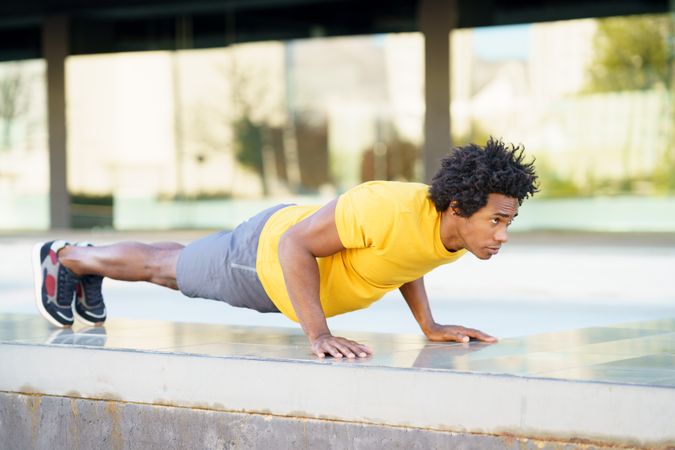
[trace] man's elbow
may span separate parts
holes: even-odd
[[[293,230],[293,226],[281,235],[279,242],[278,248],[279,258],[281,259],[299,249],[297,234]]]

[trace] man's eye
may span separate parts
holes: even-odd
[[[499,223],[500,219],[498,218],[493,218],[492,220],[491,218],[491,223],[496,225],[497,224]]]

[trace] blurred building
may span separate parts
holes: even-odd
[[[579,2],[573,15],[572,9],[496,2],[491,6],[430,0],[363,6],[362,21],[353,21],[337,12],[356,4],[338,0],[323,4],[250,6],[220,10],[216,2],[205,6],[212,14],[184,5],[171,13],[148,3],[147,10],[113,9],[105,2],[69,10],[64,2],[64,15],[29,20],[20,6],[8,10],[0,24],[0,36],[13,37],[0,47],[0,57],[12,60],[0,64],[0,229],[46,228],[56,224],[134,228],[208,227],[232,226],[255,210],[278,200],[321,202],[362,181],[371,179],[426,180],[450,143],[483,142],[490,134],[523,145],[538,158],[544,197],[586,198],[595,195],[652,196],[675,192],[672,90],[667,86],[599,92],[588,89],[589,66],[596,61],[598,23],[606,19],[550,20],[668,10],[667,2],[637,2],[589,7],[590,2]],[[33,47],[28,22],[53,30],[70,23],[64,70],[64,115],[49,113],[55,77]],[[675,218],[668,218],[656,228],[675,229]],[[668,47],[668,65],[673,65],[673,49]]]

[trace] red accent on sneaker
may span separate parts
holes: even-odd
[[[78,283],[76,286],[76,293],[78,297],[81,297],[82,295],[82,288],[81,284]]]
[[[54,251],[50,249],[49,254],[52,264],[57,264],[58,260],[57,255]]]
[[[56,279],[51,275],[46,275],[45,280],[45,285],[47,292],[48,296],[52,296],[55,294],[56,286]]]

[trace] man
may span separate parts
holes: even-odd
[[[437,324],[432,317],[422,276],[439,265],[455,261],[468,251],[481,259],[490,259],[507,240],[507,230],[523,201],[537,191],[537,179],[532,162],[524,162],[523,149],[490,138],[484,148],[473,144],[453,149],[444,159],[430,186],[418,183],[376,181],[359,185],[323,206],[279,205],[264,211],[243,223],[231,232],[218,232],[185,246],[175,243],[146,244],[126,242],[100,247],[56,241],[36,245],[34,251],[35,282],[37,306],[44,317],[56,326],[71,326],[74,316],[89,325],[104,323],[106,316],[101,288],[103,277],[129,281],[145,281],[179,290],[187,296],[221,300],[234,306],[250,308],[262,312],[279,312],[301,324],[315,354],[320,357],[366,357],[373,352],[365,345],[331,334],[325,318],[366,307],[393,289],[399,289],[424,333],[429,340],[467,342],[472,338],[492,343],[496,339],[475,329]]]

